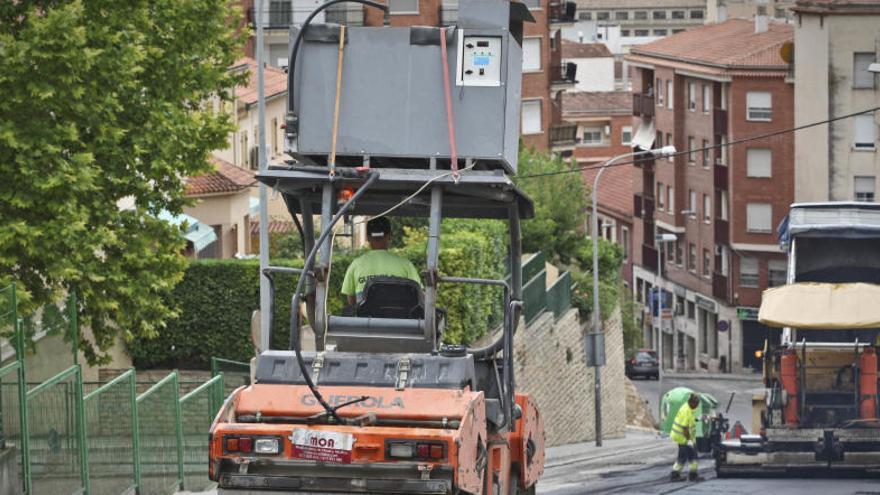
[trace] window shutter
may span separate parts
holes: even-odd
[[[522,66],[523,71],[536,71],[541,69],[541,38],[525,38],[522,45],[523,67]]]
[[[747,173],[748,177],[772,177],[772,151],[767,148],[751,148],[747,150]]]

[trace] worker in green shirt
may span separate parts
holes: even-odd
[[[417,282],[421,286],[420,276],[414,265],[408,260],[388,250],[391,240],[391,223],[387,218],[381,217],[368,221],[367,226],[367,233],[370,250],[354,260],[347,269],[344,278],[341,291],[347,298],[348,305],[352,305],[361,301],[363,297],[363,292],[366,282],[373,277],[397,277],[409,279]]]
[[[695,411],[701,402],[698,394],[692,393],[689,397],[687,403],[682,404],[675,417],[671,428],[670,437],[678,446],[677,459],[673,466],[671,476],[672,481],[682,480],[681,472],[687,462],[689,469],[688,481],[703,481],[697,472],[698,467],[697,454],[695,447],[696,435],[696,420]]]

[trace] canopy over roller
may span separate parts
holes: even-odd
[[[803,329],[838,330],[880,328],[880,285],[861,283],[834,284],[830,283],[797,283],[764,290],[758,320],[763,324],[774,327],[788,327]]]

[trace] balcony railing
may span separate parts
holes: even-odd
[[[573,23],[576,21],[577,11],[577,6],[576,2],[570,1],[566,1],[562,2],[551,2],[549,5],[549,23]]]
[[[657,250],[654,246],[646,244],[642,244],[642,267],[648,270],[657,273]]]
[[[551,82],[554,84],[575,84],[577,81],[576,77],[577,75],[577,64],[573,62],[568,62],[560,65],[551,67]]]
[[[565,123],[561,124],[551,125],[549,131],[550,147],[555,147],[574,146],[577,141],[577,125]]]
[[[714,168],[714,187],[718,189],[727,190],[728,188],[728,169],[726,166],[716,165]]]
[[[654,113],[654,100],[653,96],[648,96],[637,93],[633,93],[633,116],[649,117],[647,118],[653,117]]]
[[[716,244],[725,244],[729,243],[729,222],[720,218],[716,217],[714,221],[714,235]]]
[[[641,194],[635,194],[634,197],[633,208],[634,216],[637,218],[642,218],[643,214],[643,199]]]
[[[713,297],[726,301],[728,300],[728,281],[727,277],[717,273],[713,273],[712,280],[712,285]]]
[[[727,133],[727,110],[719,108],[715,108],[713,111],[713,126],[714,134],[719,135],[723,135]]]
[[[643,207],[642,210],[645,219],[653,222],[654,210],[654,201],[653,197],[643,197],[642,202]]]
[[[654,171],[655,159],[652,155],[645,155],[647,156],[638,157],[633,159],[634,165],[635,167],[642,168],[648,172]]]

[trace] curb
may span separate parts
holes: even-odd
[[[666,442],[653,445],[626,449],[612,450],[591,455],[575,455],[569,456],[545,463],[545,468],[551,468],[564,466],[573,464],[584,463],[634,454],[658,450],[669,449],[668,444]]]
[[[759,374],[733,374],[687,373],[667,373],[662,376],[669,379],[678,379],[713,380],[740,381],[748,381],[761,382],[763,377]]]

